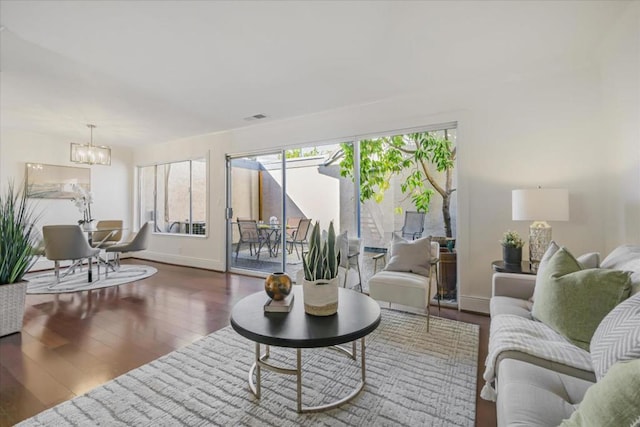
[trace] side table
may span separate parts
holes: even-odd
[[[497,260],[492,262],[492,266],[493,270],[497,272],[512,273],[534,275],[536,276],[537,270],[532,269],[530,262],[526,261],[521,262],[521,264],[507,264],[501,260]]]

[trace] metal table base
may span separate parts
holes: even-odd
[[[261,396],[261,369],[264,368],[277,373],[288,375],[295,375],[297,379],[297,413],[306,413],[319,412],[337,407],[353,399],[361,392],[364,387],[366,378],[365,349],[365,337],[360,338],[361,370],[361,380],[357,386],[346,397],[327,404],[315,406],[303,406],[302,401],[302,380],[301,357],[302,349],[296,348],[296,368],[292,369],[274,365],[265,361],[270,357],[269,345],[266,345],[266,350],[264,354],[261,354],[261,343],[255,343],[255,361],[249,371],[248,381],[251,392],[259,399]],[[341,346],[335,346],[329,347],[347,355],[355,361],[357,356],[356,345],[356,341],[352,341],[352,349],[351,351]],[[254,383],[254,370],[256,380]]]

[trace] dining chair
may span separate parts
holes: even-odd
[[[240,248],[242,244],[248,244],[251,257],[256,252],[257,256],[257,260],[259,260],[261,248],[268,243],[266,238],[259,230],[256,220],[250,220],[237,218],[237,224],[239,229],[240,237],[236,247],[236,253],[235,260],[237,261]],[[256,250],[254,245],[258,245]]]
[[[88,259],[89,269],[91,271],[92,257],[98,257],[100,250],[99,248],[92,248],[89,244],[85,235],[79,225],[49,225],[43,227],[43,235],[45,250],[45,256],[50,260],[54,261],[54,268],[56,280],[56,284],[60,284],[60,279],[69,274],[74,268],[82,263],[84,259]],[[68,267],[62,276],[60,276],[60,261],[69,260],[73,261],[72,265]],[[100,265],[98,262],[98,276],[100,273]]]
[[[92,246],[104,249],[105,248],[117,244],[122,238],[122,234],[123,220],[101,220],[97,222],[97,230],[92,233]]]
[[[114,270],[120,267],[120,255],[124,253],[142,251],[147,249],[150,233],[151,235],[152,227],[151,222],[145,222],[137,233],[132,233],[128,240],[124,242],[115,244],[107,247],[105,249],[106,254],[113,253],[115,258],[112,260],[107,259],[108,266]],[[108,267],[107,269],[107,275],[108,273]]]
[[[287,244],[289,244],[288,252],[290,255],[295,247],[296,254],[300,259],[302,251],[304,253],[304,245],[308,244],[307,237],[310,227],[311,219],[306,218],[302,218],[299,222],[298,226],[290,238],[287,238]],[[300,245],[300,253],[298,251],[297,245]]]

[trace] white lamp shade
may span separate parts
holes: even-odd
[[[567,189],[519,189],[517,190],[512,190],[512,220],[543,221],[569,221],[569,198]]]

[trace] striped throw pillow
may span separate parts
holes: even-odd
[[[592,364],[598,381],[604,376],[612,365],[619,361],[631,360],[640,358],[640,294],[636,294],[616,306],[601,322],[593,335],[590,346]]]

